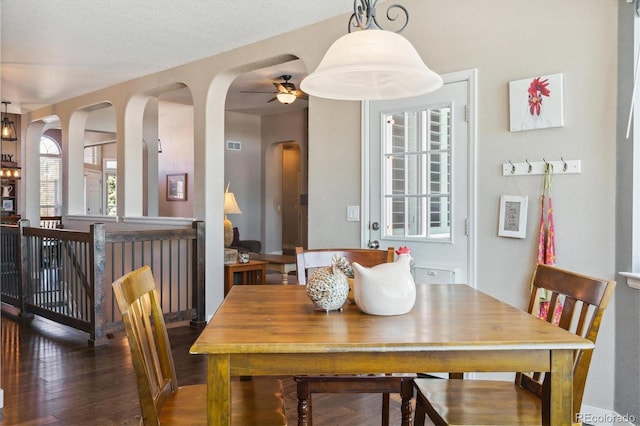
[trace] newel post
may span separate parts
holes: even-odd
[[[206,326],[205,311],[205,221],[194,221],[192,226],[195,230],[195,237],[192,242],[193,246],[192,267],[192,306],[196,311],[196,317],[189,323],[193,327],[200,328]]]
[[[20,303],[19,309],[21,318],[30,319],[34,317],[33,313],[27,311],[26,306],[32,301],[31,278],[29,260],[29,248],[28,237],[24,236],[24,228],[29,227],[31,222],[27,219],[22,219],[18,221],[19,229],[19,235],[17,251],[19,265],[18,265],[20,277],[20,293],[19,297]]]
[[[106,249],[106,228],[104,223],[97,223],[90,225],[90,284],[92,287],[93,298],[92,296],[93,306],[91,313],[91,319],[92,329],[90,332],[90,337],[89,344],[96,346],[103,345],[108,343],[105,332],[106,310],[105,292],[106,284],[105,280],[106,258],[105,247]]]

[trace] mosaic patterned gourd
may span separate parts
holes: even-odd
[[[332,264],[338,267],[347,277],[348,278],[354,278],[354,272],[351,266],[347,260],[347,259],[342,256],[338,254],[335,254],[332,259]]]
[[[307,282],[306,289],[307,295],[313,302],[318,310],[322,310],[327,312],[335,310],[341,310],[347,298],[349,291],[349,286],[346,275],[336,262],[336,258],[334,257],[332,266],[317,269],[313,271]]]

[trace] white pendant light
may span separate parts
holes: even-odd
[[[347,34],[336,40],[326,53],[318,68],[301,82],[301,89],[311,95],[326,98],[344,100],[377,100],[402,98],[416,96],[434,91],[441,87],[443,83],[442,78],[426,66],[415,49],[408,40],[397,33],[380,29],[375,17],[375,6],[376,0],[354,0],[354,13],[351,17],[349,28],[356,26],[363,30]],[[403,12],[407,21],[400,31],[405,28],[408,21],[408,14],[404,6],[394,5],[389,8],[397,8]]]

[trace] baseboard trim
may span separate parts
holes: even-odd
[[[579,415],[581,418],[577,419],[585,425],[602,426],[617,425],[634,426],[634,423],[637,419],[632,415],[627,415],[619,414],[613,411],[586,405],[583,404]]]

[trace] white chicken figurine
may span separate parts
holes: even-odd
[[[332,262],[332,266],[320,268],[313,271],[310,276],[306,286],[306,290],[308,297],[312,300],[315,305],[317,310],[322,310],[328,312],[334,310],[341,310],[347,298],[349,291],[349,286],[343,265],[344,259],[334,255]]]
[[[414,307],[416,296],[416,286],[410,269],[411,259],[409,247],[401,247],[395,252],[398,256],[395,262],[380,264],[370,268],[365,267],[353,261],[352,266],[355,275],[354,288],[354,295],[356,304],[362,312],[373,315],[400,315],[408,312]]]

